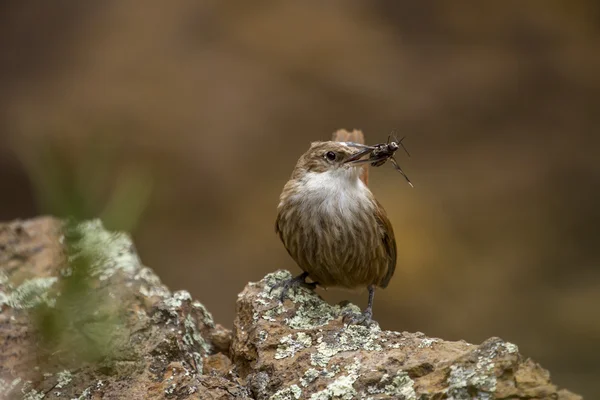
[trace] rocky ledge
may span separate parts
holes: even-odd
[[[343,324],[343,313],[360,311],[353,305],[329,305],[314,293],[299,288],[281,305],[277,289],[271,293],[272,286],[291,275],[286,271],[278,271],[255,283],[249,283],[238,297],[236,317],[232,332],[215,323],[210,313],[185,291],[170,292],[150,269],[142,265],[128,235],[106,231],[98,220],[69,225],[46,217],[27,221],[17,221],[0,225],[0,399],[289,399],[399,399],[410,400],[441,399],[534,399],[574,400],[582,397],[552,385],[548,371],[520,354],[516,345],[493,337],[479,345],[430,338],[420,333],[382,331],[377,325],[368,327]]]

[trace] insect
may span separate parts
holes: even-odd
[[[398,140],[392,131],[388,137],[387,143],[380,143],[373,146],[370,146],[357,143],[348,143],[348,145],[362,149],[346,161],[355,164],[371,163],[369,164],[375,167],[378,167],[384,164],[389,160],[397,171],[401,173],[411,187],[415,187],[394,158],[395,153],[401,146],[410,158],[410,154],[402,142],[405,138]],[[364,159],[362,158],[368,155],[368,158]]]

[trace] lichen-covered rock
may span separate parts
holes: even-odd
[[[257,283],[250,283],[239,296],[231,352],[232,359],[256,399],[282,400],[287,399],[402,399],[406,400],[445,399],[463,400],[478,399],[580,399],[569,391],[559,391],[550,381],[547,371],[521,356],[516,345],[497,338],[491,338],[480,345],[429,338],[420,333],[382,331],[376,324],[369,327],[343,324],[343,313],[359,311],[352,305],[330,306],[314,293],[302,288],[290,292],[290,297],[282,305],[279,300],[279,290],[270,291],[277,282],[292,277],[287,271],[279,271],[269,275]]]
[[[247,390],[237,383],[237,377],[225,370],[218,374],[204,375],[204,360],[221,351],[228,352],[230,333],[214,323],[209,312],[185,291],[171,293],[151,270],[142,265],[127,234],[107,232],[97,220],[74,225],[68,233],[63,223],[51,218],[39,218],[34,220],[0,225],[0,398],[51,399],[161,399],[220,399],[247,398]],[[87,266],[86,275],[72,284],[69,280],[77,275],[79,269]],[[88,290],[83,293],[76,292],[81,285]]]
[[[303,289],[293,291],[283,305],[279,301],[279,289],[270,291],[275,284],[290,277],[289,272],[279,271],[251,284],[239,295],[233,333],[214,322],[210,313],[186,291],[170,292],[152,271],[142,265],[128,235],[106,231],[100,222],[66,223],[50,218],[39,218],[29,221],[0,224],[0,399],[267,399],[271,400],[380,399],[422,400],[433,399],[532,399],[575,400],[581,397],[553,386],[546,370],[520,355],[515,345],[494,337],[479,345],[429,338],[420,333],[381,331],[377,325],[368,327],[343,324],[343,314],[361,311],[354,305],[329,305],[314,293]]]

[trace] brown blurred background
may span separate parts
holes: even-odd
[[[401,165],[415,184],[414,190],[388,165],[371,172],[371,187],[390,215],[399,243],[397,272],[389,288],[376,294],[375,316],[384,329],[422,331],[431,336],[480,342],[493,335],[518,343],[521,351],[551,370],[554,381],[591,399],[599,397],[600,357],[600,168],[598,164],[600,109],[600,3],[595,0],[504,2],[401,1],[257,2],[160,1],[46,2],[4,0],[0,5],[0,220],[27,218],[43,213],[68,214],[73,207],[83,216],[109,215],[114,228],[132,229],[141,258],[173,289],[186,289],[203,302],[223,325],[232,326],[236,296],[245,284],[281,267],[299,272],[274,233],[274,217],[279,194],[297,159],[311,141],[328,139],[337,128],[362,129],[371,143],[383,141],[393,129],[403,136],[413,158],[398,153]],[[322,295],[334,303],[349,295],[328,291]],[[366,294],[349,297],[364,307]]]

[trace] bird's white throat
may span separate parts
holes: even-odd
[[[324,212],[330,215],[337,215],[352,218],[352,214],[365,210],[374,206],[371,193],[367,186],[359,179],[359,175],[355,168],[338,168],[319,173],[317,172],[308,172],[301,178],[299,183],[300,189],[290,200],[295,202],[308,213],[312,214],[316,212]]]

